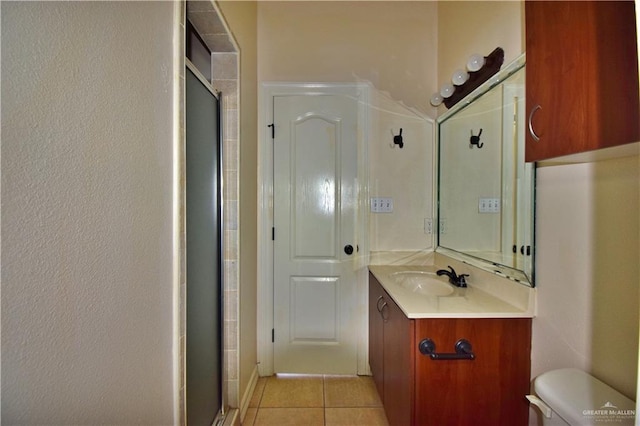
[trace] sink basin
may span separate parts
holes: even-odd
[[[418,294],[429,296],[448,296],[454,292],[454,287],[451,285],[438,279],[436,274],[432,272],[414,271],[393,272],[390,276],[399,285],[405,289]]]

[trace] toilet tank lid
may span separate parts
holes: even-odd
[[[606,384],[592,376],[580,370],[573,368],[567,368],[550,371],[542,374],[534,380],[534,389],[536,394],[560,416],[571,425],[601,425],[613,424],[617,425],[634,423],[635,402],[621,394]]]

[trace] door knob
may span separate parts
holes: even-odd
[[[348,255],[350,255],[352,254],[354,250],[352,245],[346,245],[344,248],[344,252]]]

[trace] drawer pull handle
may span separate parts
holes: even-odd
[[[384,308],[388,306],[386,301],[384,301],[384,302],[380,307],[379,312],[384,322],[387,322],[389,318],[388,317],[388,313],[385,317]]]
[[[419,350],[421,354],[429,356],[433,360],[471,360],[475,359],[475,355],[472,351],[472,345],[467,339],[459,339],[455,345],[455,353],[436,353],[436,347],[435,343],[432,339],[426,338],[419,343]]]
[[[378,312],[381,312],[382,308],[381,309],[380,302],[383,301],[384,301],[383,296],[379,296],[378,300],[377,298],[377,302],[376,304]]]

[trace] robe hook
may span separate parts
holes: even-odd
[[[473,135],[473,130],[471,130],[470,144],[470,148],[473,148],[473,145],[475,145],[479,148],[482,148],[484,143],[480,142],[480,137],[482,133],[482,129],[480,129],[478,135]]]
[[[397,145],[399,145],[400,148],[403,148],[404,145],[402,135],[402,128],[400,128],[399,133],[398,135],[394,135],[393,139],[393,143]]]

